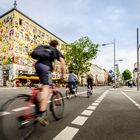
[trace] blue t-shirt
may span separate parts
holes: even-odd
[[[74,82],[75,80],[74,76],[71,72],[68,77],[68,82]]]

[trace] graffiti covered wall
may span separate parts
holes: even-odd
[[[9,64],[14,62],[14,50],[13,52],[14,46],[14,12],[13,12],[9,13],[9,14],[5,16],[0,19],[0,65],[2,65]]]
[[[58,40],[59,44],[59,50],[61,46],[61,45],[65,43],[54,35],[38,24],[22,13],[16,9],[11,9],[11,10],[0,17],[0,66],[1,64],[0,71],[0,79],[5,79],[4,81],[9,80],[7,79],[11,80],[15,77],[21,72],[33,73],[34,69],[32,65],[34,61],[29,55],[29,54],[37,45],[42,44],[48,44],[48,43],[51,39],[55,39]],[[55,62],[54,65],[55,73],[60,73],[60,66],[58,62]]]

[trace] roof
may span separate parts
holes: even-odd
[[[10,13],[14,11],[14,10],[21,14],[25,17],[29,19],[30,20],[43,29],[48,32],[52,35],[56,37],[56,38],[60,40],[66,44],[67,44],[67,43],[57,36],[52,33],[42,26],[27,16],[16,8],[12,8],[12,9],[8,11],[2,15],[0,17],[1,18]]]

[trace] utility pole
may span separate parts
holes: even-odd
[[[139,91],[139,29],[137,27],[137,91]]]
[[[114,89],[116,89],[116,57],[115,44],[115,39],[114,41]]]
[[[116,89],[116,67],[115,69],[116,61],[116,54],[115,43],[115,39],[114,41],[110,43],[102,44],[102,46],[104,46],[108,45],[113,44],[114,50],[114,89]]]

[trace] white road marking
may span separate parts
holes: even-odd
[[[137,103],[134,104],[139,107],[140,107],[140,105]]]
[[[90,106],[86,109],[93,110],[97,109],[96,108],[96,106]]]
[[[12,111],[16,112],[24,110],[29,109],[29,107],[21,107],[19,108],[13,109]],[[11,112],[7,112],[3,111],[5,112],[0,112],[0,116],[2,116],[6,115],[11,114]],[[86,91],[82,91],[84,92],[78,92],[78,95],[86,93]],[[63,99],[65,99],[67,97],[65,96],[64,95]],[[63,98],[61,98],[59,99],[54,99],[57,100],[61,100]],[[34,107],[32,106],[36,106],[33,104],[31,105],[30,106]],[[52,102],[50,101],[49,99],[48,103]],[[76,95],[71,95],[74,96]]]
[[[94,112],[90,110],[89,110],[85,110],[80,114],[89,116]]]
[[[91,104],[94,106],[98,106],[99,104],[100,103],[95,103],[95,102]]]
[[[22,108],[17,108],[12,110],[12,111],[16,112],[24,110],[29,109],[29,107],[20,107]]]
[[[96,100],[95,103],[100,103],[101,101],[100,100]]]
[[[72,140],[72,139],[74,136],[79,130],[79,129],[67,126],[67,127],[60,132],[53,140]],[[94,106],[90,105],[87,109],[90,109],[88,110],[84,110],[81,114],[81,115],[85,115],[89,116],[94,112],[91,110],[95,110],[98,104],[101,102],[101,101],[105,96],[108,92],[108,90],[104,92],[102,96],[93,103],[92,104],[96,105],[96,106]],[[83,116],[79,116],[75,118],[71,123],[77,125],[81,125],[81,126],[85,123],[88,118],[88,117]],[[85,93],[85,91],[83,92],[81,92],[81,94]]]
[[[8,112],[4,111],[5,112],[0,112],[0,116],[8,115],[12,113]]]
[[[88,117],[79,116],[77,117],[71,122],[72,124],[81,125],[82,126],[88,118]]]
[[[139,104],[126,94],[122,91],[121,91],[123,95],[124,95],[132,102],[139,108],[140,106]]]
[[[68,126],[60,132],[53,140],[72,140],[75,135],[79,130],[78,128],[70,127]]]

